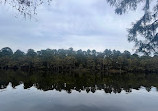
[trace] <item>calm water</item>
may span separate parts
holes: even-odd
[[[1,85],[0,94],[0,111],[158,111],[158,93],[157,89],[158,85],[158,74],[93,74],[89,73],[75,74],[69,73],[59,74],[55,74],[48,72],[36,72],[28,73],[24,72],[2,71],[0,73],[0,87]]]

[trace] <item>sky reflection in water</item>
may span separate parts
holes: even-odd
[[[155,88],[152,88],[150,92],[147,92],[145,88],[142,87],[140,90],[134,90],[130,93],[123,91],[120,93],[115,94],[115,93],[108,94],[106,93],[102,90],[97,91],[93,94],[92,92],[88,93],[85,91],[80,92],[80,93],[74,90],[73,90],[71,94],[70,94],[63,90],[63,91],[59,92],[55,90],[51,90],[47,91],[37,90],[34,86],[28,89],[24,89],[23,87],[24,85],[22,84],[18,86],[13,89],[11,86],[11,82],[7,87],[6,89],[1,89],[0,92],[0,103],[1,111],[150,111],[157,111],[158,107],[157,105],[158,99],[158,93]]]

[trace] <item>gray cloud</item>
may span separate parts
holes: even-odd
[[[18,18],[14,17],[18,12],[14,11],[8,6],[2,6],[0,12],[0,48],[7,46],[12,47],[14,50],[19,48],[25,51],[29,48],[32,48],[37,50],[41,49],[50,48],[65,48],[74,47],[74,49],[89,49],[87,48],[94,49],[101,51],[105,49],[104,48],[122,50],[120,51],[127,50],[132,51],[133,45],[128,43],[127,39],[127,35],[126,28],[130,27],[132,21],[134,21],[139,18],[141,14],[137,12],[131,12],[127,14],[120,16],[116,15],[113,8],[106,4],[106,0],[81,0],[77,1],[71,0],[53,0],[50,6],[45,4],[40,6],[37,10],[38,14],[36,17],[35,14],[31,20],[27,19],[25,20],[22,16],[18,16]]]

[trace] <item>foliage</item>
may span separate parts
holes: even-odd
[[[158,51],[158,31],[157,33],[158,25],[158,1],[156,0],[107,0],[108,3],[112,6],[116,7],[115,11],[116,13],[121,15],[126,12],[130,10],[135,10],[143,4],[143,9],[142,9],[144,13],[140,19],[134,23],[132,23],[132,27],[129,29],[128,30],[128,41],[130,42],[134,42],[137,50],[136,52],[142,52],[146,54],[147,55],[153,52],[155,52],[154,53]],[[141,38],[142,36],[143,38],[143,39]]]
[[[154,57],[148,56],[139,56],[136,54],[132,54],[128,51],[124,51],[122,54],[120,51],[113,50],[113,51],[107,49],[103,52],[97,52],[96,50],[92,50],[82,51],[83,50],[74,51],[73,48],[65,49],[57,49],[59,50],[53,49],[48,49],[35,52],[33,49],[30,49],[25,53],[19,50],[15,51],[14,54],[11,49],[7,47],[8,48],[2,48],[0,51],[0,68],[3,69],[12,69],[33,70],[51,70],[57,72],[67,71],[84,70],[98,71],[111,72],[115,73],[118,72],[120,73],[125,72],[158,72],[158,58],[157,53]]]
[[[47,4],[51,4],[49,3],[53,0],[45,0],[47,1],[41,0],[0,0],[1,5],[2,4],[6,4],[10,6],[14,9],[16,10],[22,15],[26,18],[26,17],[30,17],[31,19],[32,15],[36,15],[38,13],[36,11],[37,7],[46,2]]]

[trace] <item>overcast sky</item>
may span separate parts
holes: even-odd
[[[102,51],[105,49],[114,49],[122,51],[127,50],[132,52],[133,44],[127,41],[127,30],[131,25],[131,23],[139,19],[142,14],[137,12],[130,12],[127,14],[119,16],[114,13],[114,8],[110,7],[106,2],[106,0],[55,0],[49,5],[42,5],[36,9],[38,14],[33,16],[31,20],[27,19],[25,20],[22,16],[14,17],[19,13],[12,10],[9,6],[1,4],[0,9],[0,48],[6,47],[6,46],[10,47],[14,50],[19,49],[25,51],[30,48],[37,50],[49,48],[54,49],[64,48],[65,49],[72,47],[76,50],[81,49],[85,50],[90,49],[95,49],[98,51]]]

